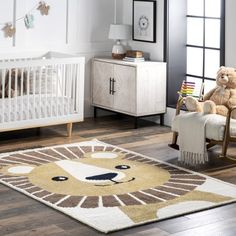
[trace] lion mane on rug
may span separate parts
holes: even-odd
[[[153,160],[137,154],[125,151],[115,147],[98,145],[96,146],[73,146],[43,149],[19,154],[12,154],[8,158],[1,159],[3,164],[0,173],[8,177],[11,184],[44,201],[48,204],[57,206],[65,211],[72,212],[79,209],[81,215],[94,211],[101,215],[104,210],[114,211],[113,217],[117,217],[117,221],[120,215],[127,218],[133,222],[138,223],[155,220],[162,216],[163,209],[173,208],[172,210],[189,206],[188,202],[197,202],[201,201],[215,203],[229,200],[232,198],[198,189],[206,181],[206,177],[189,172],[170,165]],[[7,164],[7,160],[13,163]]]

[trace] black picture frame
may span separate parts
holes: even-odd
[[[157,15],[156,17],[157,7],[156,0],[133,0],[133,4],[132,23],[132,37],[133,41],[147,42],[150,43],[156,43],[156,23]]]

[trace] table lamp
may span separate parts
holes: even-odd
[[[129,25],[115,24],[111,24],[110,27],[109,35],[109,39],[117,40],[116,41],[116,45],[115,43],[112,49],[112,57],[115,59],[122,59],[125,57],[125,53],[126,53],[125,49],[121,43],[121,40],[127,40],[131,38],[131,28]]]

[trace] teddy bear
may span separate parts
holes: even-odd
[[[206,94],[204,96],[202,100],[203,101],[199,101],[195,98],[190,96],[186,97],[185,103],[187,110],[194,112],[202,112],[205,114],[217,114],[225,116],[227,116],[228,112],[228,109],[231,107],[236,106],[236,69],[229,67],[227,67],[221,66],[217,73],[216,80],[216,87],[211,90]],[[236,115],[234,112],[231,117],[236,119]]]
[[[22,95],[21,94],[21,92],[23,92],[23,96],[26,92],[26,83],[27,77],[26,72],[22,71],[20,70],[22,69],[10,69],[12,70],[8,70],[5,76],[5,83],[0,86],[0,98],[4,97],[9,98],[11,98]],[[3,92],[3,86],[4,88],[4,95]],[[20,87],[23,86],[22,88]]]

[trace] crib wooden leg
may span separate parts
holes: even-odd
[[[36,132],[37,136],[39,136],[41,132],[40,127],[38,127],[37,129],[36,127]]]
[[[71,137],[72,135],[72,129],[73,123],[68,123],[67,126],[67,133],[68,137]]]

